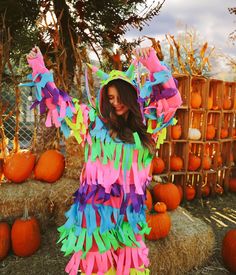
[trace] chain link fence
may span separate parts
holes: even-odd
[[[30,93],[30,88],[20,88],[20,104],[19,109],[20,107],[19,128],[19,138],[20,148],[23,149],[29,148],[32,142],[35,122],[35,118],[34,111],[29,109],[32,104],[32,97]],[[3,113],[3,117],[5,134],[8,140],[8,148],[12,150],[14,137],[15,136],[16,118],[16,98],[14,89],[9,84],[9,86],[5,83],[3,86],[2,93]]]

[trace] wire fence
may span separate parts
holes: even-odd
[[[20,109],[19,130],[19,134],[18,132],[19,138],[20,148],[23,149],[29,148],[32,142],[34,128],[35,122],[35,118],[34,111],[29,109],[32,103],[32,97],[28,88],[21,88],[20,99]],[[2,100],[4,112],[3,115],[4,126],[5,134],[8,140],[8,148],[12,150],[14,137],[16,133],[15,134],[16,120],[16,101],[15,92],[13,88],[5,84],[2,90]]]

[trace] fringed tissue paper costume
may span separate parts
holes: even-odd
[[[66,272],[72,275],[77,274],[80,270],[84,275],[96,274],[100,275],[107,274],[127,275],[144,274],[149,274],[148,250],[144,242],[144,234],[148,234],[150,230],[147,225],[145,215],[145,204],[146,188],[150,181],[149,172],[152,156],[147,148],[143,147],[138,132],[133,132],[134,144],[125,143],[117,138],[112,140],[101,113],[104,85],[115,79],[121,79],[133,85],[137,93],[137,98],[143,118],[143,122],[147,128],[147,132],[151,134],[156,143],[157,148],[162,144],[166,136],[166,127],[177,123],[173,116],[176,110],[182,103],[181,98],[170,72],[166,66],[159,62],[154,49],[151,49],[149,57],[134,61],[126,72],[113,70],[109,75],[89,64],[89,66],[97,76],[101,78],[101,87],[96,100],[96,106],[92,105],[86,76],[86,86],[90,104],[86,105],[71,97],[63,91],[57,88],[53,80],[53,74],[46,69],[41,53],[36,54],[36,58],[28,59],[29,64],[32,68],[33,72],[30,78],[32,82],[21,85],[36,87],[36,99],[31,108],[39,105],[41,114],[47,112],[46,127],[58,126],[67,138],[72,131],[79,144],[84,145],[85,155],[85,163],[81,174],[79,188],[74,195],[74,203],[66,214],[67,222],[58,229],[60,233],[61,250],[67,255],[73,254],[66,268]],[[140,81],[140,62],[147,68],[150,73],[149,79],[142,85]]]

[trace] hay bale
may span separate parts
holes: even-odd
[[[66,154],[65,159],[65,171],[64,173],[65,177],[71,178],[74,179],[79,179],[82,166],[83,166],[84,160],[84,150],[82,146],[80,145],[79,145],[74,136],[72,136],[67,139],[66,138],[65,145]]]
[[[5,220],[11,223],[18,217],[22,215],[24,210],[25,204],[28,208],[29,214],[37,217],[40,223],[42,229],[46,228],[49,223],[59,223],[64,220],[64,213],[68,208],[72,200],[73,193],[77,190],[79,186],[79,182],[73,179],[61,178],[60,180],[52,184],[47,183],[33,180],[30,180],[21,184],[8,183],[4,183],[0,185],[0,216]]]
[[[174,211],[169,212],[172,222],[171,230],[167,238],[156,241],[146,241],[149,250],[150,266],[150,273],[154,275],[160,274],[165,275],[172,275],[183,274],[195,267],[201,266],[212,254],[214,246],[215,240],[212,228],[199,219],[192,216],[183,208],[180,207]]]

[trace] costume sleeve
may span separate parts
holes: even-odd
[[[149,133],[151,133],[153,137],[157,142],[157,148],[162,143],[166,137],[166,127],[169,125],[173,125],[176,123],[176,119],[174,119],[174,115],[176,111],[182,104],[182,100],[179,92],[176,86],[175,80],[173,78],[170,71],[167,66],[163,64],[159,61],[154,49],[151,49],[149,56],[146,58],[141,58],[140,61],[150,72],[150,79],[146,81],[144,85],[140,88],[140,96],[144,103],[143,112],[147,122],[148,126],[147,128]]]
[[[88,127],[90,122],[90,118],[93,118],[94,115],[92,114],[93,110],[88,106],[84,104],[80,104],[78,100],[70,96],[64,91],[56,87],[54,82],[53,75],[45,66],[44,62],[43,57],[39,52],[36,57],[32,59],[28,59],[29,66],[32,68],[32,74],[27,77],[32,81],[30,82],[19,85],[22,86],[27,86],[31,87],[35,89],[35,94],[36,98],[31,107],[32,109],[39,105],[40,113],[41,114],[47,113],[47,117],[45,123],[46,127],[50,127],[55,126],[61,130],[65,137],[69,136],[72,130],[74,135],[78,142],[83,144],[88,137]]]

